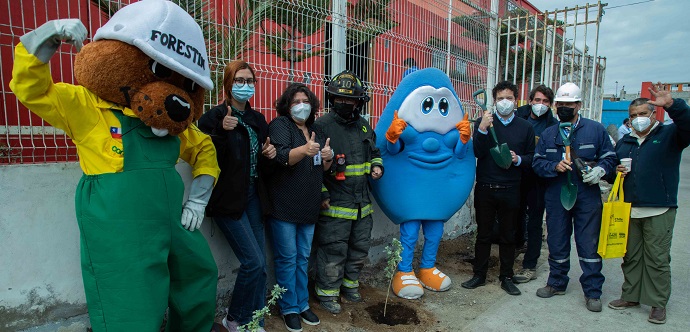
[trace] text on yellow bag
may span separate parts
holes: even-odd
[[[603,206],[601,228],[599,239],[598,250],[599,255],[604,259],[613,258],[619,258],[625,255],[627,246],[629,222],[631,210],[631,203],[624,202],[623,182],[624,178],[621,177],[622,173],[618,172],[610,193],[607,200]]]

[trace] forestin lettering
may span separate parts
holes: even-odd
[[[205,69],[206,60],[202,56],[198,49],[191,45],[189,45],[182,40],[178,38],[171,34],[163,33],[160,31],[152,30],[150,39],[153,41],[159,41],[161,45],[189,59],[197,65],[203,69]]]

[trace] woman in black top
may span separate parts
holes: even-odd
[[[270,123],[269,128],[270,138],[276,149],[277,153],[275,160],[279,165],[270,182],[270,192],[273,205],[273,211],[269,219],[273,237],[276,282],[287,291],[279,301],[285,324],[289,331],[301,330],[300,318],[305,324],[316,325],[320,322],[318,318],[310,309],[308,303],[307,268],[315,226],[320,210],[323,173],[330,168],[334,156],[328,138],[313,130],[315,114],[319,107],[319,100],[303,83],[293,83],[288,86],[283,94],[276,102],[276,109],[279,116]]]
[[[223,325],[229,330],[237,330],[238,326],[249,323],[252,319],[253,312],[264,307],[266,288],[266,266],[263,216],[271,210],[262,174],[265,169],[269,167],[276,155],[276,151],[268,138],[268,125],[263,114],[252,109],[248,101],[253,95],[256,81],[254,71],[245,61],[237,60],[229,63],[225,68],[223,85],[227,99],[204,114],[199,120],[199,128],[211,136],[216,149],[218,162],[221,172],[206,209],[206,216],[212,217],[222,231],[241,265],[235,283],[227,315],[223,320]]]

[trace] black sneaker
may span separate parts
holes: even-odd
[[[305,324],[307,324],[313,326],[320,324],[320,321],[318,317],[314,312],[309,309],[308,309],[299,314],[302,320]]]
[[[300,315],[299,315],[295,313],[291,313],[293,314],[282,315],[286,327],[288,331],[295,332],[300,332],[303,330],[301,324],[300,319]]]
[[[510,295],[521,295],[521,294],[520,290],[516,287],[511,278],[504,278],[501,282],[501,288],[505,291]]]

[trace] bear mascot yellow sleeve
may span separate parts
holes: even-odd
[[[159,331],[165,312],[169,307],[167,324],[170,331],[208,331],[219,328],[214,324],[217,277],[217,268],[205,239],[198,229],[204,216],[204,210],[219,173],[214,146],[208,136],[200,132],[192,123],[202,116],[205,92],[213,88],[202,30],[188,13],[172,2],[160,0],[144,0],[122,7],[94,36],[93,41],[82,47],[88,32],[79,19],[52,20],[21,37],[16,47],[11,88],[23,105],[55,127],[64,130],[76,145],[83,174],[76,190],[76,213],[80,231],[82,273],[92,331]],[[63,42],[73,44],[78,50],[74,66],[75,77],[80,85],[53,83],[48,62]],[[179,158],[192,165],[193,178],[188,200],[183,203],[184,183],[174,167]]]

